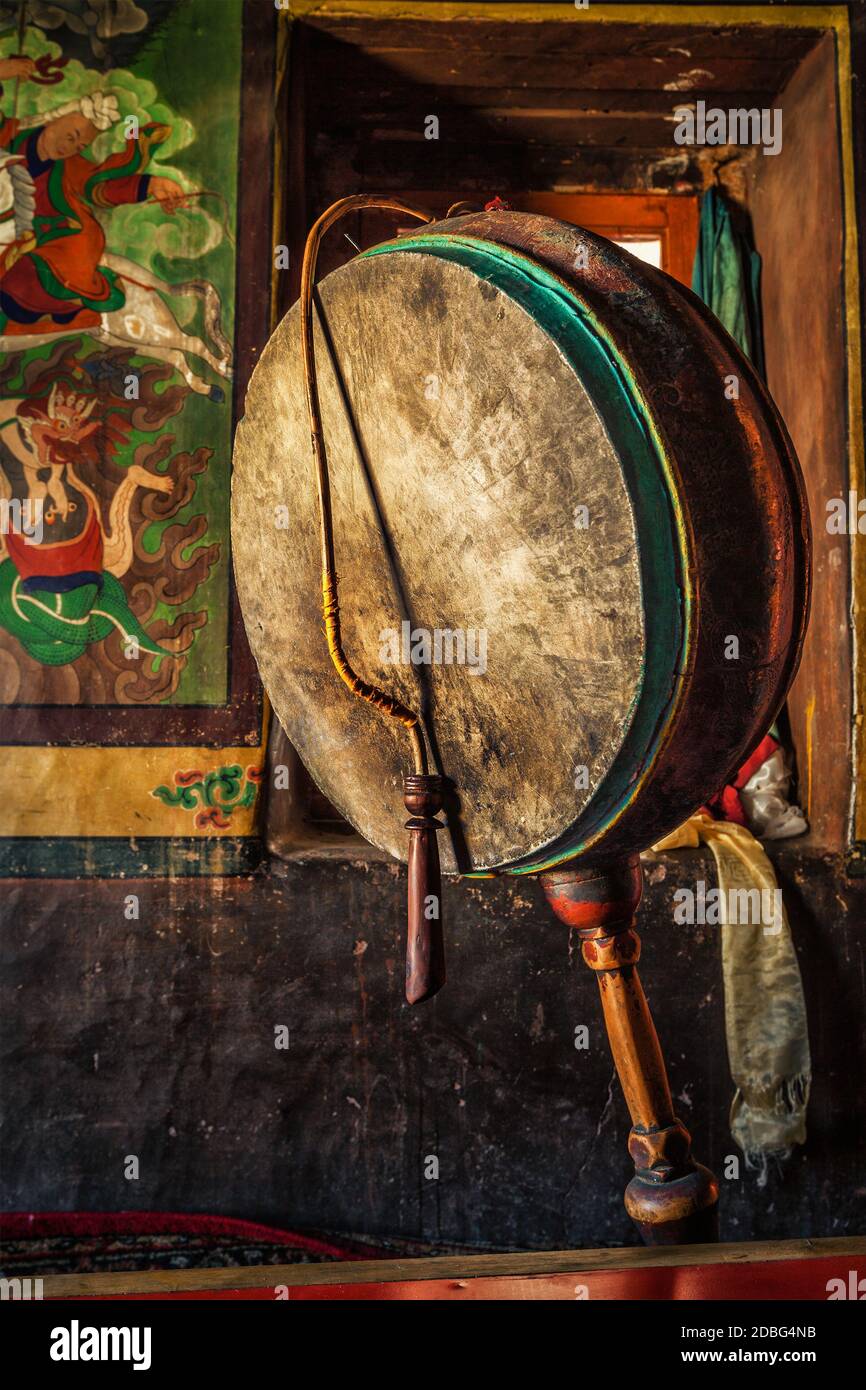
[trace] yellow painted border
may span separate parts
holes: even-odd
[[[615,22],[650,25],[675,24],[716,26],[757,24],[769,27],[792,27],[847,30],[848,18],[845,6],[785,5],[727,5],[707,6],[668,4],[642,4],[614,5],[591,2],[587,9],[579,9],[572,3],[492,3],[488,0],[367,0],[288,0],[288,6],[280,11],[290,18],[310,17],[424,20],[442,22],[470,19],[521,22],[554,22],[569,19],[586,22]]]
[[[251,807],[233,812],[227,829],[197,829],[194,811],[166,805],[151,793],[158,785],[174,786],[174,772],[194,769],[206,772],[224,765],[261,768],[263,750],[257,747],[211,748],[123,747],[119,748],[42,746],[4,748],[4,770],[9,778],[0,813],[0,836],[45,838],[90,837],[241,837],[255,834],[258,797]]]
[[[462,19],[535,23],[568,20],[620,24],[716,26],[722,25],[802,28],[835,33],[836,46],[836,73],[840,126],[844,227],[843,291],[846,325],[848,439],[850,488],[866,498],[866,464],[863,427],[863,378],[856,194],[854,158],[851,45],[848,13],[846,6],[784,5],[609,5],[592,2],[587,9],[578,9],[571,3],[487,3],[483,0],[318,0],[287,0],[288,8],[282,12],[286,19],[354,17],[448,22]],[[855,534],[851,539],[851,603],[853,690],[852,762],[850,824],[853,839],[866,841],[866,580],[866,540]]]
[[[866,227],[858,230],[853,135],[853,84],[850,31],[846,14],[836,29],[837,59],[837,92],[839,104],[843,186],[844,232],[844,294],[847,358],[849,479],[850,487],[861,498],[866,496],[866,458],[864,454],[863,373],[858,246],[859,235],[866,235]],[[861,535],[851,536],[851,621],[852,625],[853,695],[851,826],[854,840],[866,841],[866,731],[863,724],[866,707],[866,545]]]

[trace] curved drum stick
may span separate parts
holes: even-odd
[[[406,998],[411,1005],[434,996],[445,982],[444,947],[441,908],[441,878],[436,832],[444,827],[434,816],[441,807],[441,777],[428,773],[423,731],[417,714],[392,695],[363,680],[350,664],[342,644],[329,477],[318,390],[313,333],[313,294],[317,256],[322,236],[333,223],[352,211],[374,207],[405,213],[427,223],[433,216],[394,199],[363,194],[343,198],[326,210],[314,225],[307,237],[301,275],[300,305],[305,388],[319,500],[323,610],[327,645],[336,671],[351,692],[405,726],[412,746],[414,772],[404,778],[404,801],[411,818],[405,824],[410,833],[408,869],[408,926],[406,968]]]

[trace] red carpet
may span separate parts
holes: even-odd
[[[0,1214],[0,1266],[5,1276],[242,1266],[385,1258],[444,1252],[413,1242],[282,1230],[243,1220],[211,1215],[155,1212],[85,1213],[67,1212],[17,1213]]]

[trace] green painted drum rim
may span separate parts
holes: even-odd
[[[636,519],[646,644],[641,680],[622,747],[594,795],[568,831],[542,851],[494,871],[468,872],[464,877],[531,874],[554,868],[580,855],[603,838],[637,796],[663,745],[682,694],[694,637],[688,535],[673,468],[648,405],[630,369],[592,310],[570,286],[533,260],[500,244],[465,236],[418,233],[368,249],[363,257],[399,254],[431,254],[466,267],[516,301],[553,340],[583,384],[600,415],[621,460],[626,487]]]

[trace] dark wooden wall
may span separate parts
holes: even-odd
[[[749,202],[756,245],[762,256],[761,292],[768,385],[791,434],[805,477],[812,518],[814,557],[812,614],[799,673],[788,701],[794,743],[799,755],[800,788],[815,841],[838,848],[847,844],[852,756],[851,635],[848,620],[851,578],[850,538],[827,533],[827,502],[834,497],[847,498],[849,478],[843,247],[844,227],[839,149],[834,40],[828,35],[803,61],[781,98],[783,141],[779,155],[757,159],[750,165]]]
[[[691,26],[674,23],[605,23],[593,19],[592,8],[546,22],[521,23],[497,19],[494,3],[486,20],[456,18],[446,24],[412,16],[378,21],[371,15],[340,15],[323,8],[292,28],[289,83],[291,109],[286,167],[289,233],[300,236],[321,210],[350,191],[442,190],[448,202],[460,198],[486,202],[491,196],[558,190],[694,193],[711,181],[716,168],[747,152],[680,146],[673,139],[672,108],[702,98],[723,106],[770,106],[816,40],[815,31],[787,26]],[[366,245],[393,234],[393,217],[367,214],[349,234]],[[323,245],[319,263],[323,274],[346,259],[346,243],[335,237]],[[438,139],[425,139],[425,120],[432,114],[439,120]]]
[[[591,1246],[637,1242],[621,1203],[631,1166],[625,1150],[628,1123],[601,1025],[596,983],[532,882],[462,883],[446,890],[450,983],[438,999],[411,1012],[401,999],[404,872],[385,864],[289,866],[281,879],[3,884],[2,964],[3,1204],[6,1209],[173,1210],[224,1213],[291,1227],[385,1234],[498,1248]],[[839,1235],[862,1229],[864,1114],[864,941],[866,881],[841,898],[841,861],[787,847],[779,857],[808,999],[815,1075],[807,1144],[783,1167],[722,1182],[722,1239]],[[726,1126],[731,1090],[726,1064],[718,934],[712,927],[674,928],[671,901],[674,888],[714,880],[709,854],[681,851],[649,862],[642,915],[643,976],[660,1031],[679,1113],[693,1133],[697,1155],[722,1175],[727,1155],[738,1153]],[[126,920],[123,903],[130,892],[140,896],[140,920]],[[589,1050],[574,1050],[574,1029],[584,1023],[591,1029]],[[140,1181],[124,1180],[124,1158],[140,1157]],[[278,1023],[290,1028],[289,1051],[273,1047]],[[439,1181],[423,1178],[427,1155],[439,1158]]]

